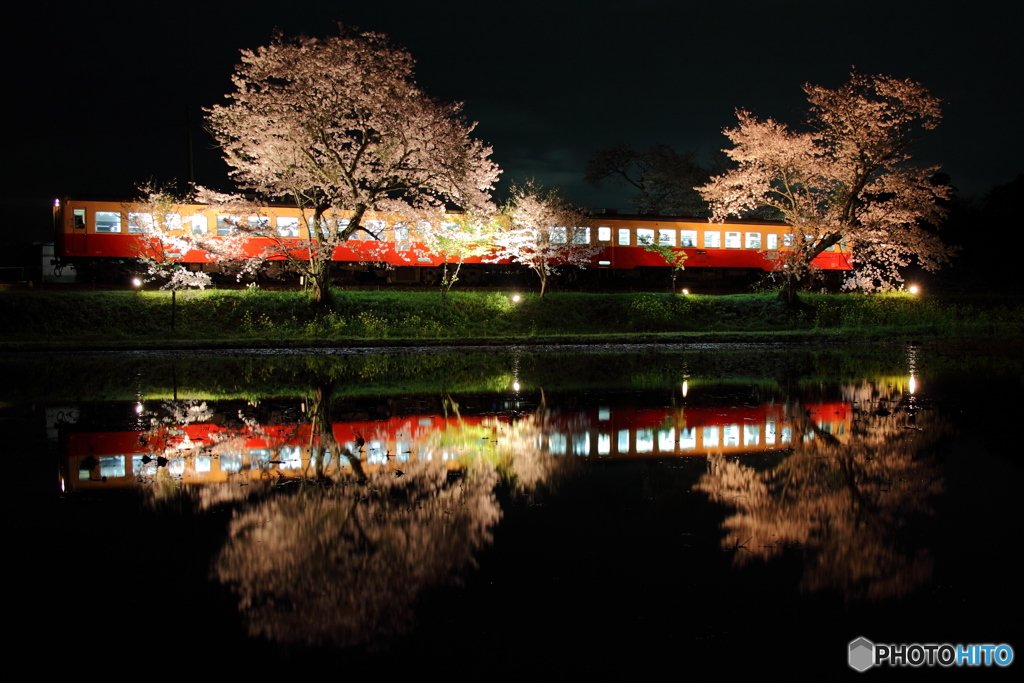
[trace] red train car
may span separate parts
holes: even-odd
[[[765,221],[733,221],[720,224],[694,217],[631,216],[608,213],[594,216],[591,227],[573,230],[569,239],[598,248],[589,265],[598,276],[665,279],[670,269],[661,255],[645,249],[645,244],[658,244],[686,252],[686,278],[702,280],[742,277],[778,270],[782,254],[792,248],[793,237],[785,223]],[[55,202],[54,214],[57,267],[98,268],[115,261],[130,262],[146,250],[145,231],[138,227],[145,215],[139,206],[126,202],[66,198]],[[418,241],[415,226],[400,216],[368,212],[362,222],[379,237],[375,240],[362,230],[334,251],[335,270],[342,279],[370,273],[389,282],[433,284],[438,278],[445,259]],[[299,243],[308,236],[299,209],[286,207],[263,207],[254,215],[233,215],[208,205],[181,205],[175,215],[182,230],[215,238],[232,234],[239,224],[257,225],[272,237],[249,237],[240,256],[257,256],[280,241]],[[461,278],[467,284],[486,283],[490,273],[515,268],[515,264],[491,264],[481,257],[467,258]],[[818,256],[813,264],[822,271],[846,271],[852,269],[852,254],[844,244],[838,244]],[[207,252],[195,250],[173,256],[193,270],[216,272],[222,268]],[[279,256],[271,271],[283,272],[283,257]]]

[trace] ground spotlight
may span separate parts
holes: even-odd
[[[680,294],[686,296],[684,295],[689,295],[689,293],[690,293],[688,289],[684,288],[685,289],[680,290]]]
[[[514,303],[519,303],[521,298],[519,294],[513,294],[511,297],[511,301]]]
[[[918,286],[916,285],[911,285],[908,289],[909,293],[913,295],[917,295],[920,291]]]
[[[137,288],[141,287],[142,283],[141,279],[137,277],[134,277],[131,282],[133,287]]]

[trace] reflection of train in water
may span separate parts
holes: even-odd
[[[457,470],[467,458],[530,450],[548,457],[583,457],[599,459],[665,458],[755,453],[787,448],[821,433],[843,440],[849,433],[852,416],[851,403],[835,402],[800,405],[795,414],[780,403],[738,407],[597,407],[565,412],[539,412],[516,415],[447,416],[435,414],[333,422],[327,432],[315,433],[309,421],[262,426],[251,423],[229,428],[208,422],[126,431],[78,431],[73,423],[63,426],[64,468],[61,481],[64,490],[102,488],[166,476],[188,484],[324,475],[351,469],[355,457],[362,472],[382,467],[401,468],[403,463],[429,460]]]
[[[687,255],[685,277],[696,280],[741,278],[778,269],[781,254],[794,248],[793,237],[785,223],[764,221],[736,221],[713,225],[698,217],[630,216],[610,213],[594,216],[592,227],[551,227],[551,241],[601,247],[590,263],[588,274],[598,277],[617,276],[629,279],[665,275],[670,271],[663,257],[645,248],[646,243],[683,250]],[[152,216],[131,203],[66,198],[54,204],[55,241],[59,267],[72,266],[78,271],[96,276],[120,261],[134,259],[147,250],[144,226],[153,224]],[[369,212],[363,222],[368,231],[359,231],[332,253],[338,280],[431,284],[438,281],[445,258],[428,250],[418,238],[416,226],[396,215]],[[276,244],[297,244],[309,236],[299,209],[284,207],[263,207],[257,215],[235,215],[208,205],[181,205],[169,221],[181,230],[215,240],[235,234],[241,228],[257,228],[263,236],[245,240],[244,256],[255,256]],[[486,264],[480,256],[467,259],[460,278],[466,284],[485,284],[499,280],[498,271],[510,271],[509,264]],[[818,256],[813,265],[826,272],[851,270],[851,252],[839,243]],[[205,251],[195,250],[173,256],[194,271],[218,272],[221,268]],[[278,272],[282,265],[280,255],[270,266]],[[347,221],[340,215],[329,220]]]

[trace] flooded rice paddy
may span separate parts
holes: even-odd
[[[34,604],[22,616],[25,631],[53,638],[53,667],[196,668],[224,672],[535,675],[721,671],[851,673],[847,646],[860,636],[876,643],[1007,644],[1019,650],[1018,503],[1021,492],[1019,408],[1023,372],[1016,358],[969,359],[913,346],[815,351],[779,348],[628,348],[327,354],[105,354],[4,357],[0,417],[19,508],[14,557]]]

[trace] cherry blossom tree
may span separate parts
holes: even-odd
[[[129,232],[137,237],[135,241],[137,257],[147,271],[145,281],[150,282],[161,282],[160,289],[170,291],[172,299],[171,329],[175,329],[177,291],[195,288],[204,289],[213,283],[207,272],[190,268],[185,261],[198,253],[203,255],[203,259],[217,262],[223,270],[234,269],[239,279],[255,272],[260,259],[245,259],[243,235],[220,236],[209,234],[206,229],[193,221],[191,205],[196,202],[208,203],[211,197],[222,203],[228,199],[237,202],[239,198],[219,194],[201,187],[194,187],[189,196],[180,199],[171,188],[151,182],[139,185],[137,201],[122,206],[128,218]]]
[[[196,288],[203,289],[213,283],[207,273],[192,271],[184,266],[183,259],[187,253],[196,249],[196,237],[185,223],[187,218],[183,217],[185,202],[178,199],[171,190],[153,183],[147,183],[138,187],[139,197],[136,202],[124,206],[128,219],[129,232],[139,236],[137,240],[137,257],[147,271],[146,282],[161,281],[161,289],[176,291],[180,289]]]
[[[792,250],[782,252],[783,298],[793,302],[797,288],[812,274],[812,260],[833,245],[845,243],[854,249],[855,272],[845,286],[868,291],[887,288],[902,281],[898,269],[916,258],[923,268],[933,271],[949,261],[952,252],[925,225],[937,225],[945,213],[939,201],[949,195],[946,187],[929,181],[938,168],[910,166],[910,145],[921,132],[935,128],[940,119],[939,101],[917,82],[884,76],[868,76],[853,72],[845,85],[833,90],[809,84],[804,86],[810,105],[805,133],[770,119],[761,120],[745,110],[737,111],[739,125],[724,132],[735,146],[725,152],[737,166],[698,189],[711,206],[714,220],[774,208],[792,228]]]
[[[359,230],[369,232],[363,222],[366,212],[376,210],[396,212],[451,206],[486,212],[499,170],[489,158],[492,150],[470,135],[475,125],[463,120],[460,104],[444,104],[427,96],[414,84],[412,56],[380,34],[356,32],[339,26],[340,34],[324,39],[275,37],[271,44],[253,51],[245,50],[233,79],[235,90],[228,95],[229,103],[207,109],[209,127],[221,145],[233,177],[245,188],[254,190],[267,199],[290,200],[303,210],[304,239],[277,243],[276,255],[288,257],[311,282],[315,301],[328,299],[331,265],[335,250]]]
[[[458,280],[462,266],[469,258],[481,258],[490,254],[493,249],[493,236],[500,227],[496,216],[467,213],[442,217],[438,220],[419,220],[416,232],[424,253],[442,258],[442,273],[439,284],[443,296],[447,295]]]
[[[493,239],[495,250],[486,260],[494,262],[509,258],[528,267],[538,275],[541,287],[540,296],[544,295],[550,277],[563,265],[586,267],[603,247],[590,241],[590,218],[571,205],[554,190],[543,190],[532,181],[524,185],[512,188],[511,198],[502,211],[509,221],[509,227],[496,233]]]

